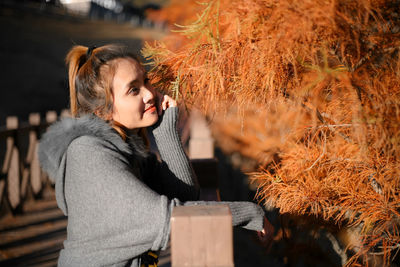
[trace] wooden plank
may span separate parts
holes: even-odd
[[[36,145],[37,141],[37,133],[36,128],[32,127],[32,128],[29,133],[29,144],[28,151],[26,157],[26,163],[30,164],[32,162],[34,155]],[[31,126],[36,126],[40,125],[40,116],[38,113],[34,113],[29,115],[29,122]]]
[[[49,124],[54,123],[57,119],[57,113],[54,111],[50,111],[46,112],[46,122]]]
[[[56,267],[58,262],[59,252],[60,251],[55,251],[57,252],[50,253],[43,255],[38,256],[40,257],[35,257],[30,260],[24,260],[24,266],[29,267]]]
[[[35,126],[41,125],[40,124],[40,114],[38,113],[31,113],[30,115],[29,113],[29,118],[28,120],[30,125]]]
[[[43,186],[42,179],[42,172],[40,166],[38,154],[38,148],[39,144],[36,140],[35,145],[32,161],[30,165],[30,174],[31,180],[30,178],[32,188],[35,195],[39,193],[41,190]]]
[[[233,259],[233,242],[232,219],[228,205],[221,205],[207,206],[199,205],[197,206],[183,206],[174,208],[171,220],[171,258],[173,267],[182,266],[234,266]]]
[[[19,205],[20,201],[20,163],[19,152],[16,146],[15,136],[7,138],[7,151],[6,156],[5,163],[3,167],[3,173],[7,173],[7,184],[6,188],[8,199],[13,210]],[[6,125],[7,129],[18,129],[18,118],[14,116],[6,117]]]
[[[3,204],[3,198],[5,190],[5,186],[6,184],[4,179],[0,179],[0,210]]]
[[[0,231],[15,230],[19,228],[24,227],[31,225],[43,223],[48,221],[63,220],[66,218],[60,209],[51,209],[53,210],[48,210],[41,212],[35,213],[31,213],[24,216],[16,216],[14,217],[10,215],[0,220]]]
[[[12,209],[14,209],[19,205],[21,200],[20,193],[20,164],[19,153],[18,149],[14,146],[12,149],[11,158],[10,164],[7,176],[7,188],[8,198]]]
[[[7,137],[6,144],[6,152],[2,168],[2,172],[3,174],[7,174],[9,167],[11,161],[12,149],[14,146],[14,138],[12,137]]]
[[[29,153],[26,161],[29,163],[30,179],[30,184],[32,188],[34,195],[38,194],[42,188],[41,171],[40,165],[38,157],[38,139],[36,130],[31,130],[30,134]],[[40,125],[40,113],[34,113],[29,115],[29,122],[32,126],[36,126]]]
[[[5,126],[0,126],[0,138],[4,138],[14,136],[17,132],[20,133],[25,133],[34,130],[38,130],[47,128],[49,125],[49,123],[45,122],[43,122],[36,126],[37,125],[31,125],[28,123],[20,123],[22,124],[18,125],[18,129],[7,129],[7,127]]]
[[[214,158],[214,142],[211,136],[211,132],[203,115],[197,110],[192,110],[190,117],[190,129],[189,152],[189,157],[192,159],[197,158],[195,159],[202,158]]]
[[[2,174],[7,174],[11,160],[12,153],[14,145],[15,145],[14,134],[9,136],[8,136],[6,140],[6,151],[4,160],[3,165],[1,170]],[[13,134],[14,132],[17,127],[18,129],[18,119],[15,117],[7,117],[6,126],[7,131],[12,131]]]
[[[63,109],[60,114],[60,117],[63,118],[67,117],[71,117],[71,114],[69,109]]]
[[[29,174],[29,169],[25,167],[22,171],[22,176],[20,192],[21,199],[25,200],[26,195],[28,190]]]
[[[25,242],[26,243],[32,240],[36,239],[40,239],[44,236],[56,233],[62,233],[65,237],[66,233],[67,220],[52,221],[40,224],[29,226],[23,228],[19,228],[15,230],[3,231],[0,232],[0,250],[9,247],[14,247],[21,243]]]
[[[25,261],[26,265],[24,266],[29,267],[56,267],[58,263],[59,251],[52,253],[42,256],[35,258],[30,261]]]
[[[15,134],[15,130],[8,129],[4,126],[0,126],[0,138],[6,138],[14,135]]]
[[[43,250],[32,254],[16,258],[1,260],[0,261],[0,266],[15,266],[34,267],[57,266],[58,259],[60,250],[63,248],[59,246],[57,246],[52,248]]]
[[[58,258],[59,251],[63,246],[63,242],[66,238],[67,217],[63,216],[62,212],[58,208],[55,199],[50,200],[38,200],[25,203],[23,210],[24,214],[15,216],[10,215],[0,220],[0,266],[56,266]]]
[[[1,250],[0,256],[2,261],[8,259],[12,259],[17,260],[14,258],[20,258],[24,257],[26,258],[30,257],[31,258],[35,255],[39,255],[45,253],[43,252],[47,250],[54,251],[58,251],[63,248],[63,242],[65,238],[64,234],[50,239],[45,240],[41,240],[16,247],[17,248],[12,248]]]
[[[51,199],[43,199],[32,201],[25,203],[23,210],[23,212],[25,215],[31,213],[39,212],[47,210],[56,209],[58,209],[57,203],[55,199],[55,198]]]
[[[10,116],[6,118],[6,125],[7,129],[11,129],[13,130],[18,128],[18,118],[15,116]]]

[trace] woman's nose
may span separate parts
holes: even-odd
[[[148,103],[152,101],[154,101],[154,93],[150,89],[143,87],[143,91],[142,89],[143,95],[143,101],[144,103]]]

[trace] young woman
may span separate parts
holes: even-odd
[[[187,157],[182,147],[176,127],[178,109],[175,101],[169,97],[160,95],[151,85],[143,68],[135,56],[126,52],[124,46],[108,45],[99,48],[78,46],[72,48],[66,58],[69,68],[70,101],[72,118],[66,118],[51,126],[40,142],[39,155],[42,167],[55,181],[56,198],[58,205],[68,217],[67,238],[60,253],[59,266],[139,266],[157,259],[157,251],[166,247],[169,238],[170,218],[173,208],[180,205],[207,205],[228,204],[232,213],[233,225],[259,231],[259,236],[266,241],[272,234],[269,222],[265,219],[263,209],[252,202],[210,202],[198,201],[199,188]],[[147,150],[145,132],[147,127],[153,134],[161,156],[161,162]]]

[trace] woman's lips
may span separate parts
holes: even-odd
[[[144,113],[151,113],[156,112],[156,107],[153,105],[151,106],[146,109],[145,109]]]

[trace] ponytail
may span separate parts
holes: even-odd
[[[69,81],[70,99],[70,104],[71,116],[76,117],[78,113],[78,98],[76,90],[76,80],[79,69],[83,61],[85,56],[88,49],[89,48],[87,48],[83,46],[74,46],[69,52],[66,57],[66,64],[68,64],[68,77]]]

